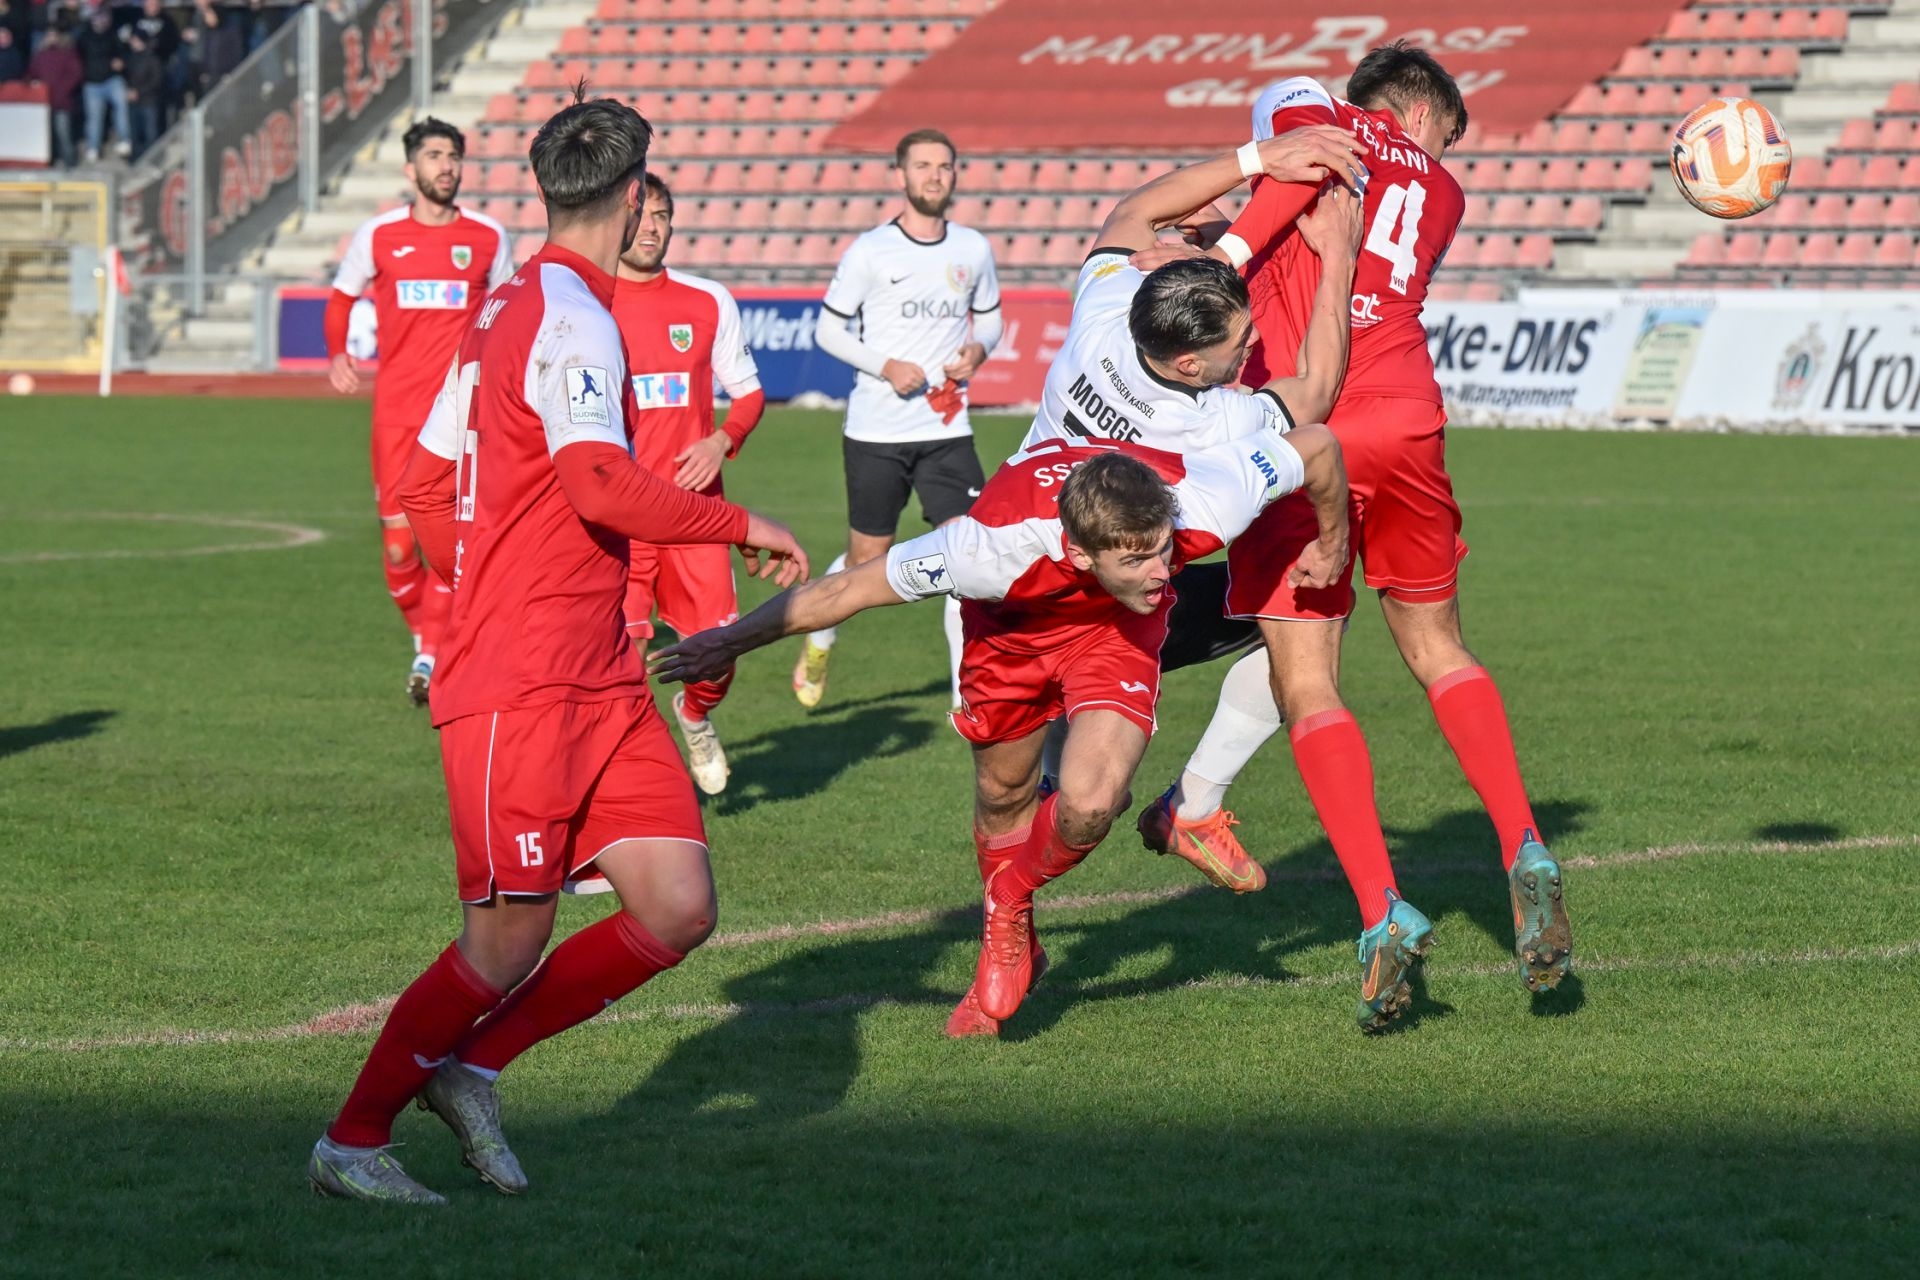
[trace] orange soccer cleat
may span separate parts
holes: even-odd
[[[974,984],[970,986],[946,1023],[945,1034],[950,1038],[963,1038],[977,1036],[998,1036],[1000,1028],[1000,1020],[988,1016],[980,1008]],[[1049,966],[1049,959],[1034,934],[1030,940],[1033,958],[1032,979],[1028,989],[1029,993],[1038,985]]]
[[[1239,893],[1258,892],[1268,881],[1263,868],[1249,856],[1230,829],[1238,822],[1231,812],[1221,809],[1205,818],[1191,821],[1180,819],[1172,807],[1172,786],[1144,810],[1136,826],[1146,847],[1161,855],[1172,854],[1190,863],[1215,885]]]

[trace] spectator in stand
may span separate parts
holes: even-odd
[[[185,80],[176,82],[174,68],[179,57],[182,43],[180,28],[173,18],[164,11],[162,0],[143,0],[141,15],[131,23],[129,31],[138,33],[161,66],[161,84],[158,94],[150,100],[142,97],[150,109],[158,107],[157,127],[151,136],[156,137],[171,126],[179,108]],[[136,110],[136,127],[144,127],[138,118]],[[150,136],[142,145],[142,150],[151,140]]]
[[[250,55],[275,34],[292,13],[292,9],[285,5],[268,3],[264,0],[248,0],[247,21],[247,51]]]
[[[11,47],[17,50],[23,58],[29,56],[33,46],[32,40],[34,23],[31,0],[0,0],[0,29],[8,32],[11,37]]]
[[[129,28],[126,40],[125,77],[134,126],[132,145],[135,159],[158,139],[164,128],[165,66],[145,37],[137,29]]]
[[[130,156],[132,134],[127,86],[124,76],[126,50],[113,27],[111,12],[103,6],[94,10],[86,27],[81,30],[76,43],[83,69],[82,97],[85,112],[86,164],[98,163],[104,141],[105,113],[112,108],[117,154],[122,160]]]
[[[239,66],[248,52],[241,13],[216,7],[211,0],[195,0],[195,13],[186,35],[194,43],[198,74],[194,89],[197,98],[204,99],[213,86]]]
[[[23,49],[16,44],[13,30],[6,26],[0,26],[0,84],[24,79],[26,75],[26,62]]]
[[[70,168],[75,164],[73,117],[83,77],[81,60],[73,44],[71,24],[63,18],[49,28],[29,63],[28,78],[45,86],[49,101],[54,156],[61,167]]]

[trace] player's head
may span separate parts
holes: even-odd
[[[1106,591],[1135,613],[1151,613],[1160,606],[1172,574],[1173,526],[1178,507],[1173,490],[1152,468],[1137,458],[1117,451],[1096,457],[1074,469],[1061,488],[1058,506],[1070,562],[1079,570],[1092,573]]]
[[[623,253],[633,243],[639,224],[647,153],[652,137],[652,127],[635,109],[614,99],[585,99],[585,82],[576,87],[576,101],[550,118],[536,134],[528,153],[539,191],[547,210],[550,233],[619,218],[625,224],[620,244]]]
[[[1199,387],[1223,385],[1237,380],[1254,339],[1248,289],[1235,268],[1211,258],[1196,257],[1172,261],[1150,273],[1133,297],[1129,318],[1130,333],[1141,354],[1180,380]]]
[[[450,124],[430,116],[415,122],[402,137],[405,162],[404,172],[424,200],[442,206],[451,205],[457,197],[461,183],[465,143],[462,132]]]
[[[667,184],[653,173],[647,172],[644,179],[644,195],[636,236],[621,257],[622,265],[643,275],[652,276],[662,269],[671,239],[674,204],[672,193]]]
[[[957,152],[948,136],[936,129],[922,128],[904,135],[896,145],[894,167],[900,188],[915,211],[927,217],[944,217],[955,190]]]
[[[1371,50],[1356,66],[1347,83],[1346,98],[1367,111],[1391,111],[1409,136],[1436,158],[1458,141],[1467,127],[1468,115],[1461,90],[1454,79],[1429,52],[1401,40]]]

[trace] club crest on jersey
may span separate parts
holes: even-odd
[[[1096,280],[1102,280],[1119,272],[1127,263],[1122,260],[1117,259],[1104,263],[1095,269],[1092,276]]]
[[[962,264],[948,264],[945,274],[948,285],[955,293],[965,293],[969,285],[971,276],[969,268]]]
[[[630,375],[637,409],[644,410],[686,407],[690,402],[691,381],[686,373],[643,373]]]
[[[688,352],[692,348],[694,337],[692,324],[671,324],[668,330],[668,338],[675,351],[682,353]]]
[[[456,245],[451,247],[451,259],[455,268],[463,270],[468,268],[472,261],[472,250],[470,245]]]

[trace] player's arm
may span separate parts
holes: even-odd
[[[1331,431],[1323,425],[1313,424],[1294,429],[1284,440],[1300,457],[1304,474],[1301,488],[1314,508],[1319,530],[1317,540],[1304,549],[1289,573],[1289,581],[1293,586],[1316,589],[1332,585],[1346,564],[1349,556],[1349,485],[1340,445]]]
[[[472,389],[471,382],[462,388],[459,356],[456,352],[427,420],[419,434],[401,481],[397,497],[429,568],[445,582],[452,583],[457,559],[457,462]]]
[[[1313,200],[1318,187],[1262,178],[1254,180],[1248,205],[1209,251],[1210,255],[1240,268],[1284,233]],[[1306,77],[1296,77],[1268,87],[1255,103],[1252,114],[1253,136],[1257,139],[1277,136],[1288,130],[1304,127],[1339,127],[1332,98],[1318,82]],[[1358,196],[1364,183],[1364,169],[1353,187]]]
[[[1344,378],[1349,355],[1351,290],[1363,224],[1362,201],[1338,184],[1330,184],[1310,212],[1299,220],[1300,233],[1321,260],[1321,275],[1312,303],[1309,324],[1299,349],[1295,376],[1269,382],[1265,389],[1280,397],[1293,423],[1323,422],[1331,411]]]
[[[984,265],[977,275],[970,302],[970,338],[942,368],[949,382],[963,383],[971,379],[988,358],[1002,337],[1004,327],[997,273],[990,250],[984,255]]]
[[[323,319],[323,335],[329,358],[329,382],[341,395],[357,392],[360,385],[355,363],[347,348],[351,314],[354,305],[376,274],[372,245],[372,222],[367,222],[357,230],[337,270]]]
[[[1158,231],[1188,220],[1249,177],[1267,176],[1279,183],[1304,186],[1305,194],[1292,214],[1304,209],[1321,183],[1332,177],[1358,190],[1364,179],[1364,146],[1350,134],[1332,125],[1313,125],[1294,129],[1283,135],[1249,143],[1236,151],[1164,174],[1125,196],[1109,215],[1096,238],[1096,247],[1138,251],[1153,247]]]
[[[856,240],[843,256],[830,283],[816,323],[815,343],[821,350],[860,371],[888,382],[899,397],[912,397],[925,389],[929,381],[924,370],[914,363],[894,359],[861,340],[849,326],[862,307],[870,291],[872,274],[863,240]]]
[[[732,624],[704,631],[649,655],[650,672],[661,681],[694,681],[718,678],[739,656],[792,635],[835,626],[868,609],[903,603],[914,597],[900,595],[890,583],[888,557],[879,557],[778,594]]]

